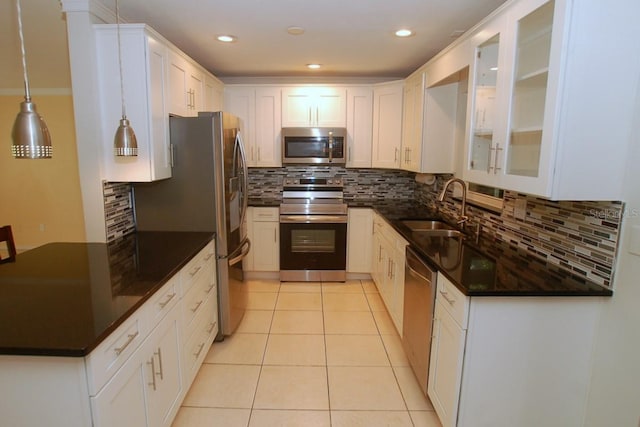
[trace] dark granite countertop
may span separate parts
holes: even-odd
[[[570,273],[527,252],[494,238],[482,237],[477,241],[473,237],[466,236],[462,238],[444,237],[428,237],[423,234],[413,232],[400,221],[404,219],[435,219],[448,221],[437,212],[419,203],[389,200],[379,201],[350,202],[349,207],[368,207],[374,209],[382,216],[409,242],[411,247],[426,261],[450,279],[465,295],[472,296],[612,296],[612,291],[575,274]]]
[[[175,274],[213,238],[213,233],[153,232],[142,232],[124,237],[113,243],[52,243],[18,254],[15,263],[0,264],[0,354],[65,356],[82,357],[88,354]]]

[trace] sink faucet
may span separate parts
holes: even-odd
[[[445,198],[448,187],[452,184],[456,182],[460,184],[462,188],[461,215],[457,224],[463,226],[467,222],[469,218],[466,214],[466,191],[467,191],[465,182],[459,178],[452,178],[447,181],[444,185],[443,189],[438,198],[438,202],[443,202]]]

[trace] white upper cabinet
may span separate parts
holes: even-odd
[[[114,152],[113,139],[122,114],[116,25],[95,25],[96,37],[96,49],[101,115],[105,179],[117,182],[145,182],[168,178],[171,176],[167,104],[168,78],[167,67],[169,50],[161,37],[147,26],[140,24],[122,24],[121,28],[122,60],[122,72],[127,116],[135,132],[138,144],[138,155],[134,157],[115,157]]]
[[[197,66],[189,61],[176,51],[171,50],[169,56],[169,77],[170,95],[169,112],[181,116],[197,116],[197,111],[202,111],[204,106],[205,78],[205,73]]]
[[[299,87],[287,87],[282,89],[282,127],[346,127],[346,89],[340,88],[309,86],[303,86]]]
[[[347,157],[346,166],[354,168],[370,168],[372,164],[372,128],[373,106],[373,91],[371,87],[349,87],[347,90]]]
[[[401,168],[409,171],[420,172],[421,168],[422,143],[423,131],[424,94],[425,82],[425,76],[424,72],[419,72],[414,74],[405,80],[404,86],[403,107],[403,114]]]
[[[373,127],[372,166],[379,168],[399,169],[401,156],[400,151],[401,147],[402,129],[403,87],[403,81],[390,82],[374,86]]]
[[[546,197],[551,199],[588,200],[620,200],[628,137],[633,121],[632,114],[640,62],[629,56],[638,33],[632,17],[640,8],[635,2],[627,1],[624,7],[615,7],[603,14],[601,3],[595,0],[576,1],[560,0],[524,0],[512,3],[501,12],[481,25],[471,37],[475,50],[470,75],[472,82],[470,115],[462,178],[470,181]],[[595,83],[594,76],[612,75],[616,76],[603,84]],[[628,29],[628,36],[621,36],[620,28]]]
[[[213,76],[205,74],[204,84],[204,88],[203,111],[213,112],[218,111],[224,111],[224,84]]]
[[[281,153],[281,91],[280,87],[262,86],[231,86],[227,85],[224,90],[225,104],[225,110],[241,118],[241,129],[248,159],[248,167],[278,167],[282,166]]]

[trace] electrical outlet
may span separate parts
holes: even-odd
[[[44,232],[46,227],[45,228],[45,224],[39,224],[39,230],[40,232]]]
[[[521,220],[525,220],[526,216],[527,207],[527,203],[526,199],[518,199],[515,201],[514,212],[514,217],[517,219]]]

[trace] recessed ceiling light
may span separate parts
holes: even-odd
[[[400,29],[396,31],[395,34],[398,37],[408,37],[413,35],[414,34],[411,30],[407,29]]]
[[[218,37],[217,35],[217,40],[221,42],[228,43],[235,42],[237,39],[237,37],[230,35],[219,35]]]
[[[297,26],[291,26],[287,28],[287,30],[288,34],[293,35],[300,35],[304,34],[305,31],[304,28]]]
[[[313,63],[309,64],[307,64],[307,68],[312,69],[317,69],[321,68],[321,64]]]

